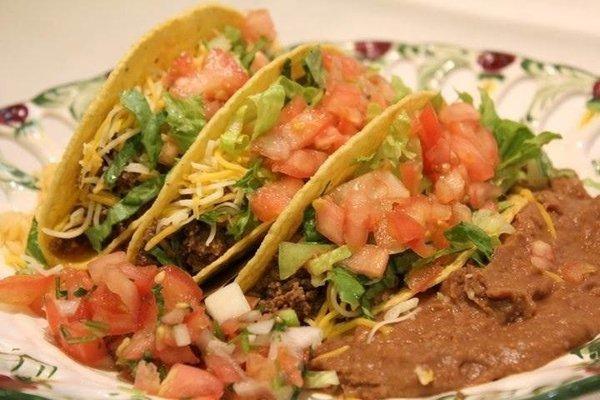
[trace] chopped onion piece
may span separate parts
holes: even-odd
[[[250,332],[250,333],[258,335],[265,335],[271,332],[272,329],[274,325],[274,319],[268,319],[270,320],[260,321],[248,325],[246,329]]]
[[[421,385],[425,386],[434,381],[435,378],[433,370],[418,365],[419,366],[415,367],[414,371]]]
[[[282,334],[282,342],[295,350],[303,350],[310,347],[314,348],[320,344],[322,340],[322,332],[320,328],[308,326],[303,326],[301,327],[290,327]]]
[[[251,310],[247,300],[240,286],[235,282],[223,287],[206,297],[205,302],[206,308],[209,314],[220,324],[229,319],[233,319],[245,314]]]
[[[80,299],[74,299],[72,300],[56,300],[56,304],[58,308],[60,314],[65,317],[69,317],[74,315],[78,308],[80,303]]]
[[[189,331],[185,324],[180,324],[173,326],[172,331],[174,339],[178,347],[186,346],[191,344],[191,339]]]
[[[235,349],[235,345],[226,343],[216,338],[213,338],[208,341],[207,347],[207,351],[216,354],[226,354],[231,355]]]
[[[397,304],[387,311],[384,316],[383,320],[388,321],[393,320],[397,318],[401,315],[413,309],[418,306],[418,302],[419,302],[418,298],[414,297],[413,298]]]

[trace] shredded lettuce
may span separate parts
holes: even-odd
[[[473,248],[477,250],[472,257],[478,264],[483,265],[489,260],[493,252],[494,246],[494,242],[490,236],[481,228],[471,223],[462,222],[443,232],[445,236],[450,243],[450,248],[458,250]]]
[[[295,310],[293,309],[283,309],[277,312],[277,316],[281,319],[286,326],[291,327],[295,327],[300,326],[300,322],[297,314]]]
[[[514,121],[502,119],[497,115],[493,102],[487,93],[482,89],[480,111],[482,124],[492,131],[498,145],[500,156],[500,163],[495,173],[494,183],[505,192],[520,181],[527,180],[523,169],[530,161],[535,160],[541,161],[544,156],[542,147],[553,140],[561,138],[559,134],[546,131],[536,135],[524,124]],[[539,163],[544,169],[542,173],[548,176],[553,168],[549,162]]]
[[[160,137],[160,128],[164,121],[165,117],[163,112],[153,114],[145,97],[139,90],[134,89],[124,91],[121,95],[121,102],[123,106],[133,113],[142,131],[141,140],[143,146],[148,157],[148,163],[151,168],[155,168],[162,146],[162,141]]]
[[[279,278],[283,280],[288,278],[295,274],[298,270],[310,260],[322,254],[332,250],[336,246],[325,244],[303,242],[299,243],[283,242],[279,244],[278,258],[279,274]]]
[[[126,166],[140,151],[140,135],[136,135],[126,141],[122,148],[115,156],[103,174],[103,178],[106,184],[110,189],[116,182]]]
[[[42,264],[43,266],[47,266],[47,262],[42,251],[38,241],[38,225],[37,221],[34,217],[28,234],[25,252],[25,254],[32,257]]]
[[[270,171],[262,167],[262,159],[258,158],[252,162],[245,175],[239,180],[234,184],[234,187],[241,188],[247,193],[253,192],[264,184],[270,177]]]
[[[316,47],[310,49],[304,60],[303,65],[305,69],[306,73],[306,77],[307,81],[310,86],[315,86],[321,88],[325,88],[325,78],[326,74],[325,70],[323,66],[322,58],[322,54],[320,48]]]
[[[237,155],[246,148],[250,141],[248,135],[243,134],[243,130],[247,109],[248,111],[248,105],[242,106],[236,111],[223,134],[221,135],[219,145],[222,150],[232,155]]]
[[[167,91],[163,96],[166,112],[166,123],[170,126],[171,130],[169,134],[176,142],[182,152],[186,151],[194,141],[201,130],[206,124],[206,119],[204,113],[202,100],[200,96],[194,96],[180,99],[172,97]]]
[[[148,252],[162,265],[177,265],[174,260],[171,259],[160,247],[156,246],[151,250]]]
[[[410,131],[410,118],[406,113],[402,112],[396,118],[390,126],[388,134],[376,152],[369,156],[358,158],[357,161],[363,164],[363,168],[359,169],[359,174],[363,173],[370,169],[371,170],[379,168],[383,162],[388,162],[395,166],[400,162],[414,159],[420,155],[420,144],[417,138],[411,138]]]
[[[515,232],[514,227],[500,214],[498,212],[486,209],[474,211],[472,218],[472,223],[481,229],[490,236],[494,237],[498,237],[503,234],[511,234]]]
[[[313,279],[312,280],[313,286],[321,286],[326,280],[325,274],[332,269],[335,264],[348,258],[352,255],[351,251],[347,245],[345,245],[320,255],[317,257],[310,260],[306,265],[307,270],[309,271]]]
[[[256,118],[252,138],[255,139],[269,130],[277,123],[282,109],[284,105],[286,96],[286,92],[282,86],[278,84],[272,84],[269,88],[261,93],[251,96],[250,99],[254,105],[256,110]]]
[[[96,226],[88,228],[85,233],[93,247],[97,251],[101,251],[103,242],[110,236],[113,226],[119,223],[126,220],[132,216],[146,203],[153,199],[157,195],[164,183],[164,176],[160,175],[148,180],[135,187],[122,199],[116,204],[109,209],[103,222]]]
[[[468,92],[464,91],[456,91],[457,94],[459,99],[463,102],[468,104],[473,105],[473,98]]]
[[[247,233],[255,227],[258,226],[259,222],[254,215],[251,210],[247,202],[245,206],[240,212],[229,219],[227,230],[228,234],[234,238],[234,240],[239,240]]]
[[[391,79],[391,85],[395,93],[394,102],[397,102],[406,96],[411,93],[411,89],[405,84],[401,78],[395,75],[393,75]]]
[[[359,307],[361,298],[365,292],[365,288],[353,273],[344,268],[338,267],[333,267],[329,273],[327,279],[332,283],[340,298],[344,302],[350,305],[353,310]]]
[[[327,371],[306,371],[304,375],[305,383],[304,387],[308,389],[320,389],[332,386],[336,386],[340,384],[336,371],[329,370]]]
[[[303,222],[302,226],[304,239],[308,242],[326,242],[325,238],[319,233],[316,227],[316,210],[311,206],[305,210],[303,218]]]
[[[292,99],[300,94],[308,104],[312,106],[316,105],[321,99],[324,93],[324,90],[308,85],[304,86],[293,80],[282,74],[275,83],[282,86],[285,91],[286,97],[288,99]]]

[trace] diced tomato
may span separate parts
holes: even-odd
[[[317,231],[328,239],[337,244],[340,245],[344,244],[344,238],[343,234],[345,214],[344,210],[327,196],[317,199],[312,203],[316,213],[316,223]]]
[[[271,169],[275,172],[279,172],[294,178],[304,179],[305,178],[310,178],[325,161],[328,157],[327,153],[316,150],[306,149],[300,149],[292,152],[289,158],[283,161],[274,163]]]
[[[29,306],[37,300],[41,298],[53,287],[54,277],[50,276],[34,275],[13,275],[0,280],[0,303],[12,304],[14,305]]]
[[[100,338],[94,338],[94,333],[82,322],[73,322],[61,323],[58,330],[57,338],[62,349],[72,357],[86,365],[99,367],[108,365],[108,355],[104,341]]]
[[[49,329],[53,336],[57,336],[59,333],[59,327],[62,323],[67,322],[67,318],[61,315],[55,298],[53,295],[48,294],[44,296],[44,307],[47,321],[49,325]]]
[[[240,328],[241,326],[240,322],[236,319],[230,318],[222,323],[220,327],[224,335],[228,337],[228,338],[232,338],[237,332]]]
[[[416,161],[407,161],[399,165],[399,171],[401,179],[404,185],[409,191],[411,195],[416,195],[420,193],[421,182],[423,178],[422,176],[421,165]]]
[[[206,314],[203,309],[198,309],[192,313],[187,316],[185,322],[191,337],[192,342],[199,346],[201,341],[203,333],[212,326],[211,322]]]
[[[390,83],[383,77],[377,73],[368,73],[366,79],[361,80],[361,85],[363,90],[371,102],[374,102],[384,108],[394,100],[396,94]]]
[[[258,189],[249,199],[251,209],[254,214],[260,221],[265,222],[272,221],[285,209],[292,199],[296,192],[297,192],[303,187],[303,180],[285,177],[276,181],[268,183],[264,186]]]
[[[208,53],[200,70],[191,76],[184,76],[177,79],[173,84],[170,91],[177,96],[183,98],[195,95],[201,95],[207,100],[217,100],[224,101],[228,99],[250,78],[245,70],[239,63],[232,53],[218,48],[212,48]]]
[[[334,117],[330,114],[324,111],[311,108],[308,108],[293,118],[287,123],[277,127],[253,141],[252,146],[252,150],[264,156],[273,160],[285,160],[290,157],[292,151],[306,147],[311,144],[317,135],[333,123]]]
[[[254,74],[258,72],[258,71],[269,63],[269,58],[261,51],[257,51],[255,54],[254,58],[249,68],[251,73]]]
[[[424,149],[425,150],[431,149],[435,146],[442,135],[442,130],[434,108],[430,103],[423,110],[419,116],[419,120],[421,128],[418,131],[419,136]]]
[[[501,190],[496,186],[491,183],[487,182],[474,182],[469,185],[468,191],[469,199],[469,203],[473,208],[478,209],[482,208],[491,202],[495,201],[500,194],[501,194]]]
[[[351,135],[342,134],[336,127],[330,126],[317,135],[314,140],[314,147],[319,150],[325,151],[331,154],[332,153],[348,141]]]
[[[155,336],[153,331],[145,330],[141,330],[134,333],[130,338],[129,344],[121,351],[120,358],[127,360],[138,360],[142,359],[147,352],[152,353],[154,350]]]
[[[89,304],[92,314],[94,320],[108,324],[109,328],[109,335],[115,335],[124,334],[133,332],[138,329],[137,315],[131,314],[118,295],[109,290],[105,284],[100,284],[91,294],[88,299]]]
[[[397,207],[395,207],[393,211],[388,214],[388,219],[391,226],[391,231],[394,236],[399,242],[409,244],[424,238],[425,236],[425,228],[416,220]]]
[[[459,170],[455,168],[448,173],[440,176],[435,183],[435,196],[440,202],[446,204],[454,202],[460,202],[463,198],[465,194],[466,182]]]
[[[439,120],[444,124],[449,124],[457,122],[471,121],[475,122],[479,121],[479,114],[475,108],[471,105],[467,103],[461,102],[456,102],[452,104],[447,105],[440,110],[439,116]]]
[[[204,356],[204,360],[207,367],[208,371],[215,375],[219,380],[225,384],[230,384],[242,380],[243,376],[243,372],[239,366],[230,356],[213,354],[209,353]]]
[[[75,269],[75,268],[66,267],[61,270],[59,275],[60,281],[60,290],[67,291],[68,295],[66,296],[69,298],[74,298],[74,292],[80,289],[86,290],[88,292],[92,290],[94,284],[90,277],[88,271]]]
[[[194,63],[193,57],[189,54],[184,52],[179,55],[172,63],[164,79],[164,82],[167,87],[169,87],[177,80],[182,77],[189,77],[194,75],[197,69]]]
[[[149,394],[154,395],[158,394],[160,387],[160,376],[157,367],[152,363],[141,360],[138,364],[137,363],[134,381],[134,387],[145,392]]]
[[[307,104],[303,96],[297,95],[286,105],[283,108],[280,114],[279,119],[276,125],[282,126],[286,124],[305,110],[307,106]]]
[[[368,239],[370,228],[370,216],[368,211],[370,203],[365,193],[361,191],[353,191],[348,193],[344,200],[343,205],[345,215],[343,233],[344,242],[353,248],[357,249],[365,245]]]
[[[119,264],[120,269],[128,278],[134,282],[137,287],[140,294],[145,293],[150,291],[154,283],[154,278],[158,271],[157,267],[153,265],[141,266],[136,266],[128,262],[126,263]]]
[[[276,33],[274,25],[269,13],[266,9],[258,9],[256,10],[252,10],[247,13],[242,29],[242,35],[245,41],[252,43],[256,42],[260,39],[263,38],[270,42],[274,41],[276,37]]]
[[[165,276],[162,282],[162,293],[164,301],[165,310],[169,311],[176,307],[177,303],[186,303],[193,308],[200,307],[203,296],[202,290],[188,273],[177,267],[173,266],[166,266],[160,270],[165,272]]]
[[[211,119],[216,113],[218,111],[223,107],[224,103],[224,101],[216,100],[205,100],[203,104],[204,108],[204,112],[207,119]]]
[[[452,151],[456,154],[459,159],[461,164],[466,168],[470,179],[476,182],[482,182],[491,178],[494,176],[494,167],[479,151],[469,140],[459,135],[454,135],[451,140]]]
[[[354,126],[358,128],[363,126],[366,118],[367,101],[357,86],[353,84],[341,83],[337,83],[329,87],[321,103],[324,110],[329,112],[341,119],[349,122]]]
[[[294,353],[284,346],[280,346],[278,350],[277,356],[277,360],[280,367],[283,373],[285,379],[288,384],[298,387],[303,387],[302,368],[302,361],[298,355]]]
[[[174,364],[160,386],[158,395],[169,398],[187,398],[199,396],[211,396],[218,399],[223,395],[224,389],[223,383],[210,373],[201,369],[182,364]]]
[[[378,220],[375,224],[373,235],[374,235],[376,245],[385,249],[391,254],[400,252],[406,249],[406,245],[398,241],[392,233],[390,224],[388,218],[384,217]]]
[[[270,382],[278,375],[276,366],[275,362],[260,354],[256,352],[252,352],[247,355],[246,363],[245,367],[246,373],[249,377],[253,378],[261,382]]]
[[[329,51],[323,51],[322,54],[324,67],[328,73],[328,81],[346,81],[353,82],[357,81],[360,75],[364,73],[365,67],[359,61],[352,57],[340,53]]]
[[[198,364],[200,361],[188,345],[183,347],[165,347],[159,350],[158,347],[155,352],[156,357],[166,364],[169,365],[173,365],[178,363],[191,364]]]
[[[389,257],[387,249],[374,245],[366,244],[343,262],[346,267],[352,271],[358,274],[364,275],[370,278],[376,279],[382,277],[386,269]]]

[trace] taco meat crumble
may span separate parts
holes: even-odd
[[[320,287],[314,287],[311,283],[310,274],[304,270],[288,279],[281,281],[276,267],[272,266],[254,289],[255,294],[260,298],[259,306],[263,311],[271,313],[286,309],[293,309],[296,313],[301,321],[316,314],[324,299],[324,288]]]
[[[563,179],[552,181],[552,189],[539,192],[535,196],[551,215],[557,238],[552,236],[536,205],[531,203],[517,215],[514,225],[517,231],[496,249],[491,263],[483,269],[471,265],[452,274],[442,285],[439,294],[429,292],[422,296],[420,310],[413,319],[395,325],[389,334],[377,334],[371,343],[367,343],[367,330],[358,328],[353,335],[331,339],[318,350],[317,355],[349,345],[347,350],[338,355],[313,360],[311,369],[337,370],[344,395],[365,399],[429,395],[495,380],[508,375],[535,369],[593,338],[600,330],[600,270],[597,263],[600,258],[600,199],[588,196],[579,181]],[[532,263],[533,248],[548,249],[545,268],[540,268],[541,262]],[[429,382],[418,377],[424,370],[433,379]]]

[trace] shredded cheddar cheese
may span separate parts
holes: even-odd
[[[243,198],[243,191],[234,185],[246,174],[247,168],[243,166],[248,160],[244,157],[239,157],[235,160],[229,159],[218,149],[219,140],[211,140],[207,144],[204,158],[200,161],[191,163],[191,172],[184,178],[182,187],[179,191],[179,197],[166,207],[158,219],[154,235],[146,244],[144,248],[147,252],[163,240],[176,232],[185,225],[203,214],[220,206],[225,206],[238,209]],[[215,235],[211,235],[207,241],[207,246]]]
[[[339,356],[351,348],[350,347],[349,345],[345,345],[338,348],[322,354],[312,359],[313,362],[318,361],[316,362],[326,359]]]

